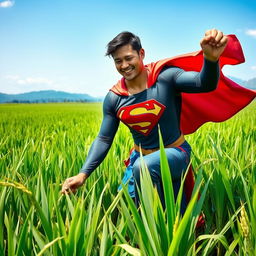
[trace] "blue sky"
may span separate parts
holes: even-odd
[[[46,90],[50,89],[81,93],[87,93],[94,96],[104,96],[108,90],[120,77],[115,70],[112,59],[105,57],[106,45],[115,35],[122,31],[127,30],[139,35],[146,53],[145,64],[150,62],[180,54],[200,50],[199,42],[206,29],[213,28],[221,29],[225,34],[235,34],[241,42],[244,51],[246,62],[242,65],[225,67],[224,74],[246,80],[256,77],[256,1],[224,1],[206,1],[196,0],[192,1],[150,0],[109,1],[55,0],[20,0],[12,1],[0,0],[0,92],[7,93],[19,93],[37,90]]]

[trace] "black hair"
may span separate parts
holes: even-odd
[[[127,31],[125,31],[120,33],[107,44],[107,51],[105,55],[108,56],[113,55],[113,54],[118,48],[128,44],[132,46],[133,50],[136,50],[139,54],[140,49],[142,48],[140,40],[140,38],[132,33]]]

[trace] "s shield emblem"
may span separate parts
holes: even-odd
[[[146,136],[149,134],[158,122],[164,111],[166,107],[164,105],[153,99],[150,100],[129,106],[125,106],[121,108],[120,108],[117,114],[118,118],[125,124],[131,128],[137,131]]]

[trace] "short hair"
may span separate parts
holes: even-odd
[[[132,46],[132,49],[137,51],[139,54],[139,52],[142,47],[141,45],[140,38],[132,33],[127,31],[125,31],[120,33],[107,44],[107,51],[105,55],[106,56],[112,56],[115,51],[119,48],[123,46],[128,44]]]

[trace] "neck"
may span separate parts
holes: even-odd
[[[140,75],[135,78],[131,80],[127,80],[125,79],[126,86],[130,94],[138,93],[146,89],[147,89],[147,82],[148,78],[147,71],[145,68],[141,71]]]

